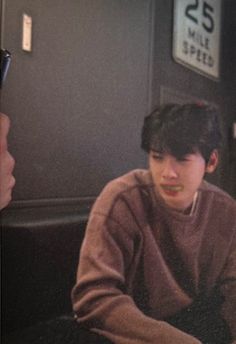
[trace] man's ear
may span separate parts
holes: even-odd
[[[217,150],[215,148],[211,154],[208,162],[206,166],[206,173],[213,173],[215,170],[218,164],[219,159],[219,155]]]

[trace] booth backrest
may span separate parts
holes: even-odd
[[[1,231],[2,251],[2,329],[3,333],[8,333],[33,325],[38,322],[53,318],[54,317],[72,312],[70,294],[75,281],[80,249],[83,238],[89,212],[82,214],[78,212],[59,209],[57,208],[44,210],[36,208],[19,210],[15,209],[5,210],[1,213],[2,221]]]

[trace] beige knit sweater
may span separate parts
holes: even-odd
[[[225,297],[225,301],[222,308],[222,314],[229,325],[234,339],[236,339],[236,202],[228,195],[216,187],[206,182],[202,183],[194,213],[190,216],[168,209],[155,190],[149,171],[143,170],[135,170],[109,183],[98,198],[92,210],[81,251],[77,282],[72,292],[73,307],[79,322],[96,332],[105,336],[113,342],[119,344],[196,344],[200,341],[168,324],[164,319],[175,314],[192,303],[199,294],[209,295],[215,286],[219,286]]]

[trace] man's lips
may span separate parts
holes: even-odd
[[[161,184],[161,188],[165,191],[174,192],[178,192],[183,191],[183,185],[177,185],[165,184]]]

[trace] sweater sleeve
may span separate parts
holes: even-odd
[[[128,270],[132,272],[133,254],[135,242],[133,237],[125,231],[122,225],[111,219],[108,219],[103,215],[92,213],[87,227],[85,236],[81,250],[80,259],[77,277],[77,282],[72,292],[72,298],[73,308],[79,323],[95,332],[103,335],[116,344],[200,344],[199,340],[177,329],[165,322],[156,320],[147,316],[140,311],[134,302],[131,296],[126,293],[126,274]]]
[[[233,339],[233,344],[236,344],[236,227],[235,229],[235,234],[230,247],[231,247],[225,267],[220,281],[221,285],[221,289],[224,296],[224,302],[222,310],[223,316],[227,322],[230,328]]]

